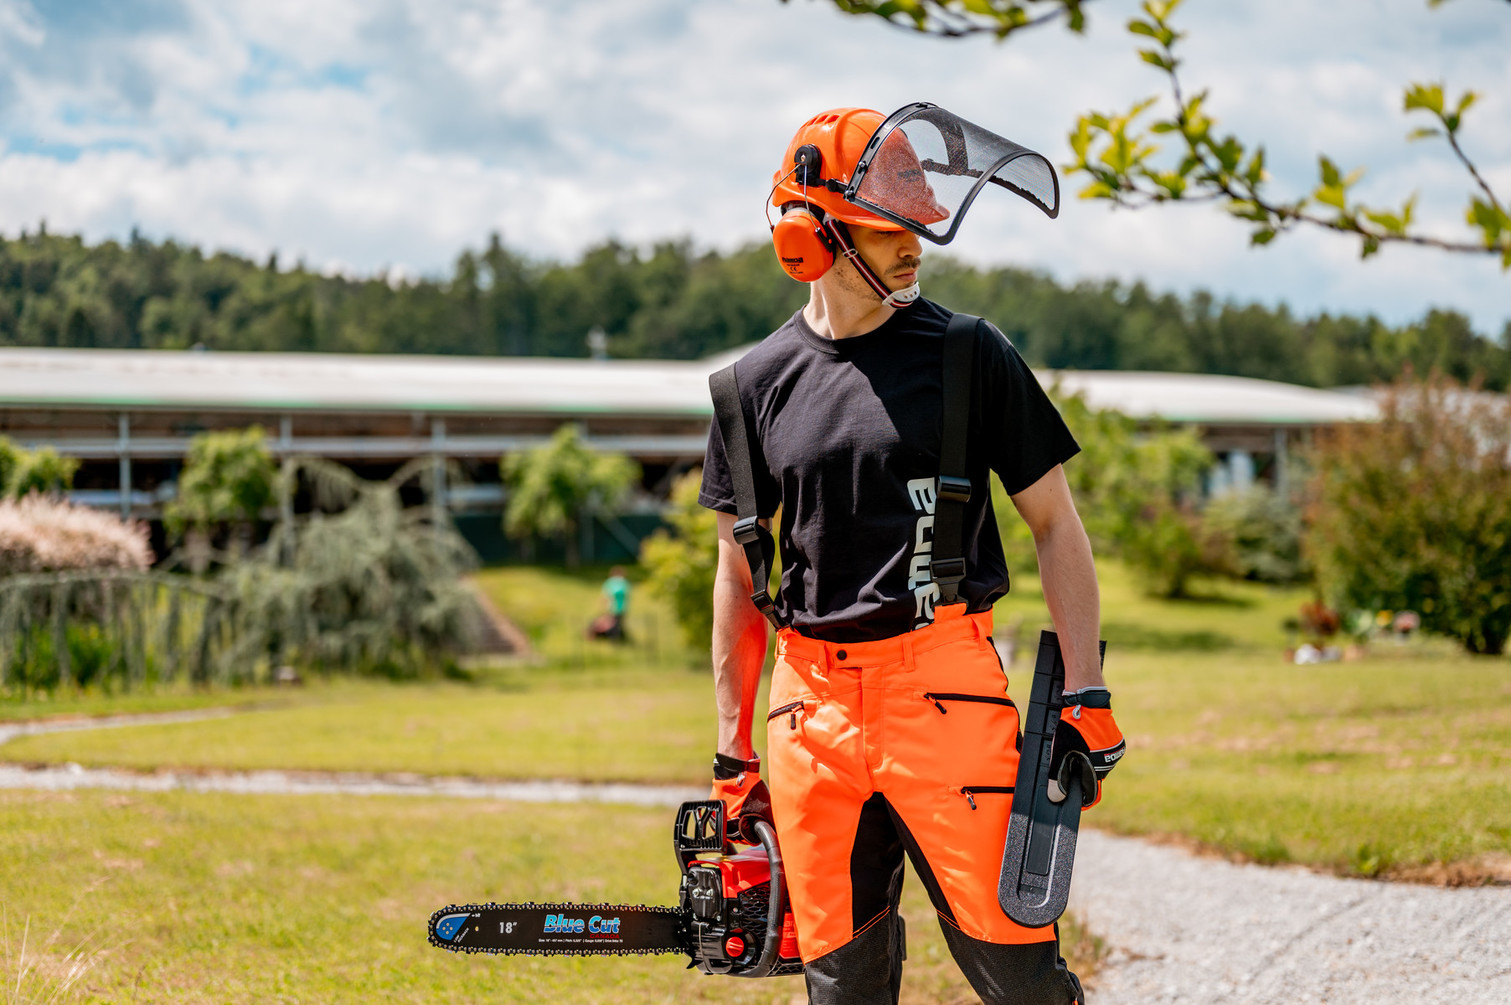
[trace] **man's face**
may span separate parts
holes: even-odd
[[[904,289],[917,281],[922,249],[919,237],[907,230],[878,230],[852,224],[849,228],[856,249],[892,292]]]

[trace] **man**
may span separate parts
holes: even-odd
[[[623,568],[615,565],[611,570],[609,576],[602,585],[601,592],[606,612],[605,618],[594,621],[595,626],[601,625],[601,629],[596,627],[594,634],[598,637],[621,642],[627,641],[624,628],[624,624],[630,587]]]
[[[1065,744],[1095,751],[1100,779],[1121,750],[1098,658],[1099,600],[1091,550],[1060,466],[1079,449],[1019,354],[995,328],[982,324],[973,337],[965,460],[969,483],[959,544],[965,575],[941,580],[932,550],[940,498],[945,372],[941,347],[951,312],[917,296],[922,234],[954,227],[985,179],[950,207],[939,202],[949,178],[1012,178],[1007,187],[1028,199],[1034,165],[1005,166],[1032,153],[929,105],[911,131],[868,109],[839,109],[813,117],[794,137],[772,188],[777,253],[791,274],[812,284],[809,303],[737,364],[735,372],[761,526],[780,508],[781,588],[769,615],[780,625],[768,723],[769,797],[751,743],[752,716],[768,637],[744,541],[736,541],[737,490],[725,444],[732,431],[717,424],[710,437],[700,502],[719,513],[719,557],[714,589],[713,655],[718,723],[714,792],[733,820],[770,811],[777,829],[811,1003],[896,1003],[904,936],[897,910],[905,851],[928,889],[952,954],[977,993],[989,1004],[1082,1002],[1079,983],[1060,958],[1055,928],[1025,929],[1005,917],[995,894],[1017,761],[1018,718],[990,638],[992,603],[1007,591],[1007,574],[986,488],[994,470],[1035,537],[1046,600],[1061,639],[1078,726],[1067,723]],[[976,132],[1013,149],[973,167],[964,151],[984,149]]]

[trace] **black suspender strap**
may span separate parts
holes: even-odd
[[[734,526],[734,539],[743,547],[752,575],[752,602],[775,628],[785,627],[768,592],[771,563],[775,550],[771,532],[760,526],[747,420],[736,377],[735,366],[731,365],[711,375],[709,383],[735,496],[737,520]]]
[[[932,550],[931,573],[940,590],[939,605],[959,603],[959,585],[965,577],[966,569],[963,553],[963,529],[965,505],[972,495],[972,486],[967,474],[967,443],[972,387],[972,364],[980,317],[957,313],[951,317],[943,338],[943,397],[942,438]]]

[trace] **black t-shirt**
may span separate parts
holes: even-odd
[[[808,325],[800,312],[741,359],[736,370],[746,414],[753,423],[753,465],[759,515],[769,518],[782,506],[778,536],[782,568],[777,610],[800,633],[835,643],[887,638],[931,623],[936,592],[930,574],[934,497],[942,437],[942,338],[951,313],[928,300],[919,300],[870,333],[839,340],[823,338]],[[968,575],[958,588],[970,611],[985,611],[1008,590],[1008,574],[991,507],[988,468],[996,471],[1009,495],[1023,490],[1080,449],[1016,348],[993,327],[982,325],[975,353],[967,470],[974,490],[965,510],[963,540]],[[737,511],[722,438],[715,418],[707,450],[699,503],[722,513]]]

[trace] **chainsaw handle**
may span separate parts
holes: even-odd
[[[757,819],[753,824],[754,831],[768,857],[770,870],[767,925],[761,957],[750,968],[731,972],[731,976],[756,978],[768,976],[777,964],[786,904],[786,895],[783,864],[774,829],[767,821]]]

